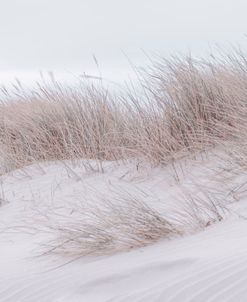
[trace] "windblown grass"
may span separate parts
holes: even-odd
[[[32,223],[29,223],[27,227],[22,227],[21,230],[30,232],[35,234],[40,233],[50,234],[51,238],[41,245],[38,254],[43,255],[59,254],[64,256],[75,257],[94,255],[103,255],[126,251],[136,248],[144,247],[162,240],[168,240],[186,234],[201,230],[216,222],[221,221],[225,215],[225,210],[220,203],[211,196],[194,197],[187,192],[184,196],[183,207],[179,206],[169,213],[163,213],[144,202],[142,196],[124,193],[120,193],[114,196],[114,198],[101,194],[101,202],[100,203],[82,201],[76,204],[72,203],[65,206],[54,208],[47,208],[39,209],[39,221],[34,214],[31,218],[36,220]]]
[[[103,198],[103,202],[101,206],[97,206],[93,204],[88,205],[84,203],[82,205],[75,208],[71,215],[64,214],[54,211],[45,212],[45,220],[42,224],[41,232],[45,231],[51,234],[55,238],[46,243],[43,247],[44,254],[59,254],[76,257],[75,256],[97,255],[108,254],[125,251],[135,248],[146,246],[156,242],[162,239],[168,239],[180,234],[180,230],[165,217],[142,201],[141,199],[133,196],[120,196],[113,201],[106,197]]]
[[[39,84],[36,89],[26,92],[20,85],[16,85],[15,90],[11,93],[3,88],[2,91],[8,100],[0,104],[0,149],[2,158],[7,170],[18,168],[27,164],[41,161],[83,158],[102,160],[120,160],[133,157],[145,159],[155,165],[165,164],[175,159],[204,150],[228,140],[239,140],[246,126],[247,116],[247,60],[244,54],[239,51],[221,59],[201,60],[190,58],[157,59],[145,73],[141,81],[143,92],[140,97],[134,92],[114,94],[100,85],[81,84],[76,87],[65,87],[53,80],[48,84]]]

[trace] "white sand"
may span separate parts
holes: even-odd
[[[247,221],[244,217],[247,212],[247,200],[244,195],[238,196],[239,201],[228,205],[231,213],[222,221],[194,234],[159,242],[154,245],[115,255],[84,257],[64,265],[71,259],[58,255],[35,257],[39,251],[41,243],[47,241],[46,234],[29,235],[17,228],[31,222],[39,224],[39,216],[35,208],[57,207],[90,198],[99,203],[101,194],[110,196],[120,189],[136,194],[143,190],[147,196],[145,201],[151,203],[153,207],[171,212],[175,201],[179,199],[182,187],[195,191],[199,189],[194,183],[216,187],[216,172],[211,169],[212,163],[208,160],[201,164],[188,164],[188,170],[183,172],[179,170],[180,183],[172,175],[172,170],[141,168],[134,172],[132,164],[116,168],[110,163],[105,163],[105,174],[85,172],[81,167],[71,169],[60,163],[50,163],[28,167],[23,171],[16,171],[1,178],[3,197],[9,202],[0,207],[0,224],[2,232],[0,234],[0,302],[8,302],[107,302],[135,302],[166,302],[170,301],[179,302],[221,302],[247,302]],[[226,190],[222,183],[218,190]]]

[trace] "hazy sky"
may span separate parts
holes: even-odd
[[[128,61],[125,55],[138,65],[145,64],[145,57],[142,51],[160,53],[166,55],[176,52],[185,52],[189,50],[197,54],[202,54],[209,49],[209,45],[216,43],[227,45],[227,43],[235,43],[246,44],[247,24],[246,14],[247,10],[247,0],[91,0],[0,0],[0,78],[8,78],[14,75],[29,77],[41,70],[52,70],[58,73],[69,72],[77,74],[82,72],[97,73],[95,64],[92,58],[94,54],[98,59],[103,76],[118,79],[126,76],[130,70]]]

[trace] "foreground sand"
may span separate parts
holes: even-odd
[[[176,302],[247,301],[247,200],[243,189],[238,202],[227,204],[229,211],[224,220],[193,234],[159,242],[151,246],[112,255],[82,257],[76,260],[60,255],[36,257],[41,249],[41,244],[47,241],[46,235],[35,231],[31,234],[22,228],[31,221],[35,229],[35,223],[39,226],[39,216],[34,209],[61,206],[86,196],[93,196],[96,203],[102,193],[108,195],[114,194],[117,187],[137,194],[142,190],[146,192],[147,199],[155,208],[170,211],[174,206],[174,201],[180,194],[179,188],[192,188],[192,184],[200,178],[200,182],[215,187],[215,175],[210,168],[211,162],[205,162],[203,167],[199,164],[189,165],[189,172],[178,181],[172,175],[169,170],[143,168],[133,172],[132,164],[121,167],[116,167],[110,163],[106,163],[105,173],[84,172],[80,167],[73,168],[61,163],[51,163],[29,167],[2,177],[2,194],[7,202],[0,207],[1,230],[0,239],[0,302],[82,302],[138,301],[157,302],[172,301]],[[156,202],[152,201],[154,196],[158,197]]]

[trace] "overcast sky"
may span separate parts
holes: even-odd
[[[234,43],[246,44],[247,40],[244,36],[247,32],[247,0],[241,0],[86,0],[0,0],[0,79],[13,77],[15,75],[27,78],[40,71],[52,70],[56,73],[97,73],[93,55],[97,57],[103,75],[117,80],[128,75],[130,68],[126,56],[137,65],[145,64],[145,58],[143,51],[150,53],[154,52],[166,55],[176,52],[186,52],[190,50],[196,54],[204,54],[215,43],[223,45]]]

